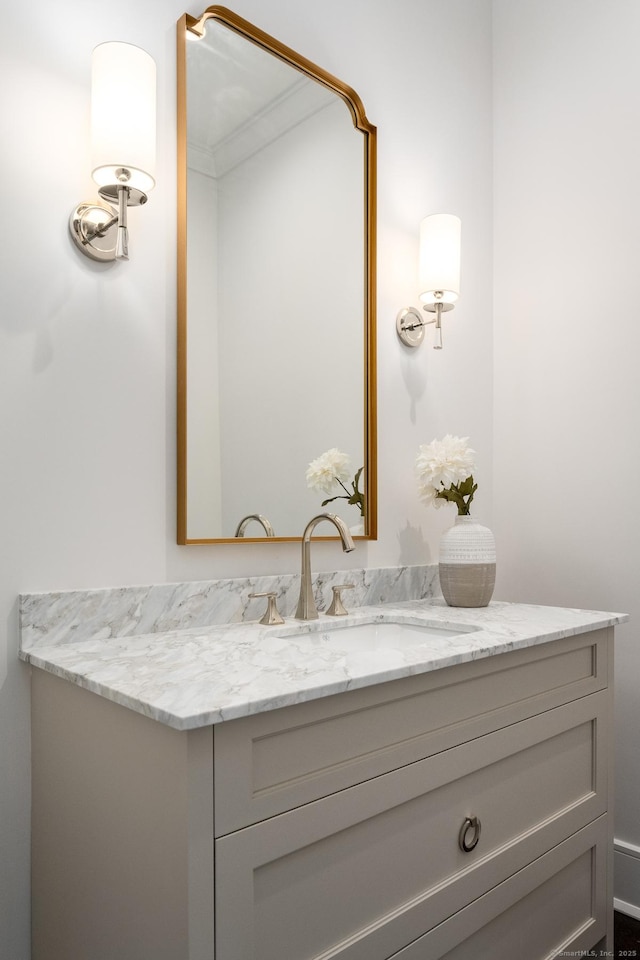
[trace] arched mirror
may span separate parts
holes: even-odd
[[[198,20],[185,14],[178,26],[178,543],[298,540],[308,520],[325,508],[340,515],[356,536],[376,537],[375,258],[375,132],[355,91],[224,7],[212,6]]]

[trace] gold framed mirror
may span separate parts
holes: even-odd
[[[327,508],[341,516],[356,537],[377,538],[375,297],[376,219],[376,128],[368,122],[361,100],[350,87],[224,7],[211,6],[197,19],[185,14],[178,23],[178,369],[177,374],[178,544],[298,541],[309,518]]]

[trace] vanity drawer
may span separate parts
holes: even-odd
[[[563,706],[240,831],[216,841],[216,960],[292,960],[338,956],[343,960],[384,960],[605,812],[607,793],[605,753],[607,695],[604,691]],[[466,818],[476,816],[482,822],[479,843],[467,853],[459,847],[459,831]]]
[[[392,960],[519,960],[545,960],[556,956],[579,957],[591,950],[606,933],[606,899],[607,817],[603,816],[588,826],[393,956]]]
[[[215,832],[218,837],[375,777],[603,688],[607,685],[606,643],[611,631],[601,630],[558,641],[450,667],[217,725],[214,729],[215,805]]]

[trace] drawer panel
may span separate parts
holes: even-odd
[[[336,949],[345,960],[385,960],[401,947],[440,922],[606,811],[607,768],[604,762],[606,693],[602,692],[522,722],[217,840],[216,845],[217,960],[299,960],[333,956]],[[482,825],[480,843],[467,854],[458,846],[458,832],[466,816],[478,816]]]
[[[607,683],[606,641],[611,631],[601,630],[400,680],[221,724],[214,728],[215,800],[215,836],[220,836],[434,754],[452,746],[604,688]]]
[[[548,960],[559,955],[579,957],[591,949],[606,933],[607,910],[604,862],[606,858],[607,830],[605,817],[584,829],[395,955],[392,960],[512,960]]]

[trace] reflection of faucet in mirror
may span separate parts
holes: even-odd
[[[317,619],[319,615],[313,594],[311,580],[310,551],[311,535],[315,527],[320,521],[327,520],[333,523],[341,537],[343,552],[351,552],[354,548],[354,543],[347,527],[343,520],[335,514],[323,513],[316,516],[307,525],[302,536],[302,552],[301,585],[297,609],[295,615],[296,619],[306,620]]]
[[[249,523],[254,520],[261,524],[267,537],[274,537],[275,535],[274,529],[268,519],[262,515],[258,514],[252,514],[244,517],[237,526],[234,536],[237,538],[243,538],[245,535],[245,530]]]

